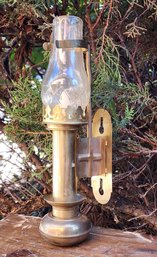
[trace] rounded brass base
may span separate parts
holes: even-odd
[[[55,245],[64,246],[69,246],[77,244],[83,241],[88,237],[91,227],[91,226],[90,222],[86,216],[80,214],[77,216],[73,218],[69,219],[59,219],[53,216],[50,213],[45,215],[40,224],[39,230],[42,236],[46,239],[51,243]]]

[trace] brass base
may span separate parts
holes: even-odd
[[[45,215],[40,224],[39,230],[42,236],[46,239],[51,243],[55,245],[62,246],[69,246],[77,244],[83,241],[88,237],[91,227],[90,221],[89,221],[87,217],[83,215],[79,215],[70,219],[65,220],[63,219],[59,219],[53,216],[49,213],[50,214]]]
[[[40,224],[39,229],[41,235],[51,243],[55,245],[64,246],[69,246],[80,243],[81,242],[85,240],[88,236],[91,228],[91,224],[87,217],[79,213],[79,205],[84,199],[84,197],[79,194],[76,194],[74,199],[71,201],[58,202],[54,201],[53,195],[49,195],[45,196],[45,200],[51,205],[53,206],[53,212],[46,215],[45,215]]]

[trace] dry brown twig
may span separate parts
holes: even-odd
[[[103,51],[105,44],[106,32],[109,25],[109,22],[112,10],[113,4],[113,0],[110,0],[109,5],[109,9],[107,19],[106,18],[106,23],[103,30],[102,39],[101,47],[97,58],[95,60],[96,62],[101,58],[104,63],[103,52]]]
[[[112,8],[112,6],[113,0],[109,0],[111,1],[104,1],[102,8],[101,6],[101,11],[100,11],[94,24],[91,22],[90,13],[90,9],[93,2],[94,1],[89,1],[91,2],[87,5],[85,18],[88,28],[89,28],[91,45],[92,53],[94,54],[96,51],[96,45],[94,35],[95,31],[99,24],[101,20],[105,10],[108,8],[109,8],[107,20],[106,18],[106,24],[103,31],[104,42],[105,40],[105,35],[107,28],[109,24],[109,20]],[[96,59],[95,60],[96,62]]]

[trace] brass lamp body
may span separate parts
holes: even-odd
[[[40,224],[40,231],[42,235],[46,238],[52,243],[56,245],[60,245],[65,246],[72,245],[80,242],[84,240],[88,236],[91,226],[89,220],[83,215],[79,215],[79,204],[85,199],[81,195],[77,194],[76,173],[76,132],[79,125],[67,125],[53,125],[49,128],[53,129],[53,196],[50,195],[44,198],[46,201],[53,206],[53,210],[52,214],[48,214],[45,216]]]
[[[53,115],[49,106],[44,106],[44,121],[47,125],[48,129],[53,131],[53,186],[52,195],[45,196],[45,200],[52,205],[52,213],[47,214],[42,220],[40,224],[39,230],[43,237],[53,244],[63,246],[70,246],[81,242],[87,238],[90,232],[91,224],[89,220],[86,216],[79,213],[79,206],[85,198],[77,193],[77,179],[84,177],[91,177],[91,185],[93,189],[93,193],[97,201],[103,204],[107,203],[110,198],[112,190],[112,128],[110,114],[106,111],[100,108],[95,114],[92,123],[92,118],[90,104],[89,104],[87,113],[88,115],[88,123],[85,114],[84,117],[79,107],[75,114],[75,118],[70,120],[66,118],[62,119],[63,115],[62,111],[58,106],[53,109]],[[73,49],[77,51],[86,51],[86,69],[89,81],[90,83],[90,65],[88,49],[83,45],[83,41],[79,40],[67,40],[57,42],[58,46],[57,47]],[[77,130],[83,125],[87,125],[87,138],[77,138],[76,135]],[[70,116],[74,114],[70,111],[64,115]]]

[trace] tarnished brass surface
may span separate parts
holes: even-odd
[[[88,138],[79,138],[77,141],[77,159],[76,157],[77,163],[77,175],[79,178],[84,177],[92,177],[91,181],[92,181],[93,192],[96,200],[102,204],[104,204],[108,202],[111,196],[112,188],[112,129],[111,118],[108,112],[103,109],[99,109],[94,116],[91,131],[90,133],[90,126],[88,129]]]
[[[47,214],[42,220],[40,224],[39,229],[40,233],[50,242],[53,244],[63,246],[68,246],[76,244],[81,242],[85,240],[88,236],[91,229],[91,227],[90,222],[86,216],[82,215],[78,215],[73,217],[74,218],[65,219],[57,218],[51,215],[52,214]]]
[[[106,110],[102,109],[98,109],[98,110],[95,114],[93,119],[92,130],[93,137],[99,137],[103,140],[102,147],[102,159],[100,163],[101,167],[101,172],[100,174],[99,172],[97,176],[92,176],[91,183],[93,189],[93,193],[97,201],[102,204],[106,204],[109,200],[111,196],[112,190],[112,127],[111,118],[109,114]]]
[[[90,177],[93,175],[97,175],[101,174],[102,170],[101,169],[101,163],[103,156],[102,150],[103,152],[103,144],[102,146],[103,141],[100,137],[94,138],[94,137],[91,139],[87,137],[88,138],[81,138],[77,139],[77,144],[76,142],[77,150],[77,159],[76,157],[77,163],[77,174],[78,178],[86,177]],[[92,152],[90,147],[91,147],[92,145]],[[90,144],[90,139],[91,140],[91,146]],[[90,164],[91,161],[91,166]]]
[[[53,197],[56,202],[59,201],[72,201],[75,199],[76,195],[76,171],[75,152],[75,139],[76,135],[75,131],[71,130],[67,130],[61,131],[54,130],[53,133]]]
[[[62,206],[62,207],[66,206],[71,207],[76,206],[83,202],[85,199],[85,197],[77,193],[75,196],[75,200],[74,198],[73,201],[58,201],[56,202],[51,194],[44,196],[45,201],[51,205],[54,206]]]
[[[110,114],[105,110],[103,109],[98,109],[94,116],[92,126],[92,136],[101,142],[101,150],[102,158],[100,162],[100,166],[101,166],[97,173],[97,175],[107,174],[108,173],[112,173],[112,126]],[[92,171],[92,175],[95,175],[94,171],[93,173]],[[94,150],[94,145],[93,148]]]
[[[92,129],[90,137],[76,140],[76,131],[79,126],[82,125],[82,121],[77,124],[60,124],[50,123],[50,127],[53,131],[53,197],[51,196],[46,199],[53,207],[52,215],[45,216],[40,226],[40,231],[43,236],[48,239],[51,243],[65,246],[74,244],[84,240],[88,236],[90,228],[90,222],[79,214],[78,206],[82,199],[78,197],[77,193],[76,178],[76,173],[79,178],[88,176],[91,177],[93,192],[97,201],[103,204],[107,203],[110,198],[112,190],[112,128],[110,115],[102,109],[101,109],[96,112],[93,120]],[[68,233],[66,227],[70,228],[69,236],[65,237]]]
[[[88,49],[88,43],[86,41],[82,40],[75,39],[73,40],[56,40],[56,47],[59,48],[64,48],[69,49],[74,48],[76,52],[77,51],[81,51],[86,52]]]
[[[59,107],[61,106],[57,105],[53,108],[51,108],[48,104],[47,106],[43,106],[43,123],[48,124],[50,123],[63,124],[65,123],[66,124],[76,123],[87,122],[86,119],[86,115],[85,111],[83,111],[81,107],[78,107],[77,110],[76,110],[69,106],[65,109]]]
[[[55,131],[53,130],[60,131],[65,131],[69,130],[69,131],[73,130],[76,131],[81,125],[85,125],[88,123],[86,122],[67,123],[56,123],[55,122],[47,124],[47,129],[50,130]]]
[[[75,244],[80,242],[84,240],[88,237],[91,225],[87,217],[79,214],[79,205],[85,198],[77,194],[76,175],[76,131],[79,125],[67,124],[52,124],[53,132],[53,195],[46,196],[45,199],[53,207],[52,214],[46,215],[42,220],[39,228],[40,232],[50,243],[58,245],[66,246]]]
[[[82,202],[85,198],[82,196],[78,194],[76,194],[75,199],[72,200],[74,201],[64,201],[60,202],[58,201],[54,201],[54,198],[50,195],[45,196],[44,198],[51,206],[52,204],[53,210],[53,216],[62,219],[71,219],[79,215],[79,212],[78,205],[82,203]]]

